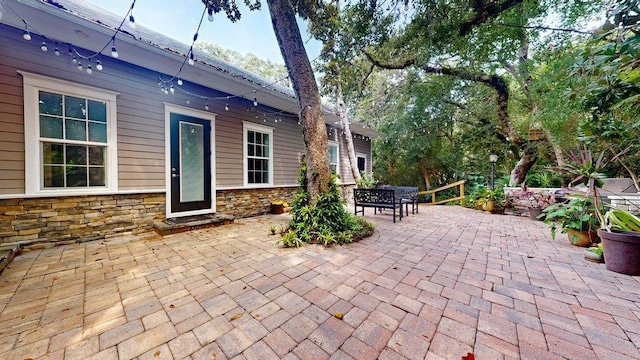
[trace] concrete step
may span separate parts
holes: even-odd
[[[19,249],[18,245],[4,245],[0,246],[0,274],[4,270],[7,265],[11,262],[17,253],[18,253]]]
[[[235,218],[229,215],[207,214],[208,215],[203,215],[168,219],[160,222],[154,222],[154,230],[162,236],[177,233],[194,230],[202,228],[223,225],[233,223]]]

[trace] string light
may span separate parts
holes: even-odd
[[[118,52],[115,46],[115,35],[112,40],[112,43],[111,54],[113,58],[118,58],[119,56]]]
[[[133,29],[137,28],[136,27],[134,16],[131,14],[130,13],[128,21],[128,25]]]
[[[119,57],[115,42],[118,33],[122,32],[122,26],[128,19],[130,27],[135,28],[135,20],[132,13],[136,0],[133,0],[129,11],[125,16],[113,35],[101,49],[89,55],[84,55],[78,52],[71,43],[66,43],[68,46],[68,53],[71,58],[71,62],[80,71],[86,70],[86,74],[92,74],[94,67],[91,62],[95,57],[95,70],[102,71],[104,67],[99,57],[107,48],[111,43],[111,55],[114,59]],[[47,38],[55,42],[55,46],[53,52],[55,56],[60,56],[60,50],[58,46],[59,41],[50,38],[39,32],[34,28],[34,33],[42,37],[42,42],[40,48],[43,52],[48,52]],[[25,25],[23,37],[27,42],[33,38],[29,29],[31,27],[23,17],[10,6],[8,7],[22,20]],[[187,62],[191,65],[195,65],[195,56],[192,43],[187,56],[183,63]],[[159,85],[172,81],[177,78],[177,83],[180,87],[185,83],[179,74],[183,67],[180,67],[179,73],[170,80],[166,82],[160,78]],[[176,87],[172,84],[167,86],[161,86],[161,91],[165,94],[175,94]],[[227,100],[224,107],[225,111],[229,111],[229,99],[237,97],[245,99],[246,94],[221,97]],[[260,90],[268,88],[288,78],[288,76],[270,84],[261,86],[261,89],[255,89],[251,91],[255,94]],[[194,43],[198,38],[199,30],[204,16],[204,11],[197,31],[193,37]],[[254,97],[253,106],[256,107],[259,105],[256,97]],[[85,68],[81,62],[86,59],[89,63]],[[285,113],[284,111],[279,111],[272,114],[278,114]],[[189,105],[191,100],[187,97],[186,101]],[[204,108],[209,109],[208,101]],[[184,93],[193,95],[194,94],[181,90]],[[281,119],[274,119],[276,123],[281,121]],[[210,21],[214,14],[210,14]],[[263,114],[266,120],[267,114]],[[248,106],[247,111],[251,110]],[[196,94],[197,97],[203,97]]]
[[[214,20],[213,11],[210,7],[208,10],[208,20],[211,22],[215,21]]]
[[[209,108],[208,102],[205,106],[205,110],[207,110],[208,112]]]

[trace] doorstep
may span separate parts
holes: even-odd
[[[233,223],[235,218],[230,215],[206,214],[208,215],[203,215],[168,219],[163,221],[154,222],[154,230],[161,236],[194,230],[207,227],[224,225]]]

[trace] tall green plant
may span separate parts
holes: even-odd
[[[287,247],[298,247],[305,243],[319,243],[325,246],[330,246],[336,244],[344,244],[370,236],[373,232],[374,226],[363,218],[352,215],[346,209],[344,200],[336,183],[336,175],[332,177],[327,191],[320,193],[314,203],[310,202],[310,195],[306,190],[306,163],[303,163],[298,173],[299,186],[298,191],[293,197],[291,214],[292,218],[284,235],[278,242]]]

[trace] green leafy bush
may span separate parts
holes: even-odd
[[[373,232],[373,224],[348,212],[345,207],[345,203],[333,175],[327,191],[319,195],[315,204],[310,204],[310,196],[306,189],[306,166],[304,163],[299,170],[298,179],[300,185],[298,191],[293,197],[291,214],[292,218],[282,238],[278,242],[287,247],[298,247],[305,243],[318,243],[328,247],[336,244],[344,244],[370,236]]]

